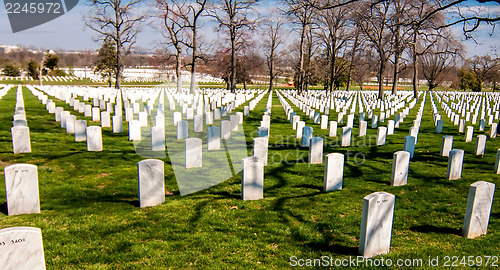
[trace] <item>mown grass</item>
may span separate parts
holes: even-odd
[[[0,102],[0,171],[9,164],[28,163],[38,165],[41,214],[6,216],[6,197],[0,196],[0,229],[15,226],[34,226],[42,229],[47,269],[258,269],[290,267],[290,257],[319,258],[325,255],[337,258],[356,257],[359,241],[363,197],[375,191],[384,191],[397,195],[390,253],[382,257],[392,260],[422,258],[425,266],[429,257],[499,255],[500,203],[495,198],[487,235],[474,239],[460,237],[470,184],[482,180],[500,184],[499,176],[493,173],[496,151],[500,146],[500,138],[488,139],[486,153],[482,158],[473,155],[475,142],[466,143],[456,127],[445,118],[444,134],[435,134],[428,95],[415,155],[411,162],[408,186],[390,187],[390,181],[393,153],[403,148],[403,143],[420,104],[420,100],[396,133],[388,137],[386,146],[375,147],[376,129],[369,129],[367,138],[359,138],[356,118],[351,147],[341,147],[339,138],[326,138],[324,153],[337,152],[346,154],[343,190],[327,193],[322,192],[324,166],[306,164],[308,149],[299,147],[293,139],[295,135],[277,98],[273,96],[268,165],[265,170],[264,199],[256,201],[241,201],[240,175],[236,175],[221,184],[188,196],[180,196],[169,158],[165,158],[166,202],[159,206],[142,209],[138,207],[137,162],[144,159],[136,154],[133,143],[128,141],[127,123],[122,134],[113,134],[110,128],[103,129],[104,152],[87,152],[85,142],[74,142],[74,137],[66,133],[27,88],[23,89],[27,118],[31,133],[32,153],[13,155],[10,133],[15,101],[15,87]],[[438,156],[442,137],[447,134],[455,135],[454,148],[465,149],[463,179],[454,181],[445,180],[447,158]],[[243,122],[247,145],[250,148],[265,107],[267,95]],[[305,124],[314,126],[314,136],[327,136],[327,132],[307,119]],[[56,101],[57,105],[70,109],[63,101]],[[331,110],[330,120],[336,120],[336,112]],[[73,111],[79,119],[91,120]],[[4,186],[0,184],[0,194],[5,194]],[[302,119],[306,119],[304,114],[295,108]]]

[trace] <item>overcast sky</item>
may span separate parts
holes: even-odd
[[[100,46],[95,41],[96,34],[91,29],[85,29],[82,19],[82,15],[86,13],[89,7],[84,4],[84,0],[80,0],[80,3],[66,14],[42,25],[23,31],[16,33],[12,33],[4,5],[0,5],[0,44],[11,45],[21,45],[27,47],[32,46],[36,48],[40,48],[58,50],[58,49],[71,50],[96,49]],[[469,56],[476,55],[492,54],[492,47],[497,47],[500,51],[500,38],[499,29],[490,36],[491,28],[481,26],[481,30],[475,34],[478,44],[473,41],[465,41],[465,43]],[[146,26],[142,32],[138,35],[137,46],[145,48],[152,49],[161,39],[161,35],[150,26]],[[496,3],[482,8],[479,12],[485,12],[485,9],[498,14],[500,11],[500,6]],[[460,25],[453,29],[459,38],[463,38]],[[473,1],[468,1],[470,6],[474,6],[479,3]],[[261,1],[265,4],[269,5],[271,1]]]

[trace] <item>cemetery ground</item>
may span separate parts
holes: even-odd
[[[241,201],[241,174],[237,175],[218,185],[191,195],[180,196],[169,158],[165,158],[165,181],[167,197],[164,203],[156,207],[139,208],[137,180],[137,162],[146,159],[136,154],[133,143],[128,140],[128,128],[125,123],[123,133],[112,133],[112,128],[103,128],[103,152],[87,152],[86,142],[75,142],[73,135],[66,133],[27,88],[23,88],[27,120],[30,128],[32,153],[12,155],[11,129],[16,95],[15,86],[0,101],[0,171],[10,164],[26,163],[38,166],[41,214],[7,216],[6,197],[0,196],[0,229],[17,226],[41,228],[47,269],[166,269],[170,268],[229,269],[290,268],[290,257],[316,259],[325,256],[342,259],[358,255],[363,197],[377,191],[383,191],[396,195],[395,209],[390,253],[382,256],[387,259],[422,259],[425,267],[429,258],[449,256],[500,256],[500,201],[494,200],[487,234],[474,239],[467,239],[461,236],[470,185],[477,181],[487,181],[498,185],[500,177],[493,170],[500,138],[488,138],[485,156],[474,156],[475,141],[464,143],[464,134],[445,117],[443,134],[436,134],[432,118],[430,97],[428,93],[414,157],[411,161],[407,186],[390,186],[393,153],[403,149],[403,144],[419,106],[415,106],[394,134],[387,137],[386,145],[376,147],[376,129],[368,128],[366,137],[358,137],[358,117],[354,125],[351,147],[340,147],[340,136],[328,138],[328,130],[323,130],[292,104],[293,109],[314,129],[314,136],[324,136],[324,153],[343,153],[345,158],[343,190],[323,193],[324,164],[307,164],[308,148],[301,147],[274,92],[269,143],[269,162],[265,169],[263,200]],[[465,150],[462,180],[446,181],[448,158],[439,155],[443,135],[454,135],[454,148]],[[243,119],[249,155],[265,106],[266,97]],[[91,118],[72,112],[92,125]],[[62,101],[56,101],[57,106],[72,109]],[[335,110],[331,110],[329,120],[337,120]],[[488,128],[484,131],[475,131],[474,137],[487,133]],[[0,184],[0,194],[5,194],[5,186]]]

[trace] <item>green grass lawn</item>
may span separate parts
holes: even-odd
[[[29,226],[41,228],[47,269],[245,269],[290,268],[290,256],[315,259],[324,256],[342,259],[357,255],[360,231],[363,197],[373,192],[384,191],[396,195],[396,200],[390,253],[382,256],[386,259],[423,259],[425,267],[429,257],[439,256],[442,264],[444,256],[500,256],[500,202],[495,198],[487,235],[474,239],[464,239],[461,235],[470,184],[481,180],[499,184],[500,176],[493,173],[496,151],[500,146],[500,138],[488,139],[486,153],[483,157],[473,155],[475,140],[465,144],[463,134],[450,122],[437,103],[445,123],[443,134],[435,134],[428,94],[417,146],[410,167],[408,185],[399,187],[390,186],[393,153],[403,149],[403,143],[420,105],[420,99],[394,135],[389,136],[385,146],[375,147],[376,130],[369,127],[367,137],[358,138],[358,116],[353,130],[352,147],[340,147],[340,138],[326,138],[324,153],[338,152],[346,154],[343,190],[327,193],[322,192],[324,165],[306,163],[308,149],[299,147],[293,130],[275,93],[273,99],[269,147],[269,164],[265,169],[264,199],[256,201],[241,201],[240,173],[217,186],[186,196],[180,196],[169,157],[165,158],[166,201],[160,206],[142,209],[138,207],[137,163],[144,158],[136,154],[133,143],[128,140],[128,125],[124,122],[124,133],[114,135],[111,128],[103,128],[104,152],[87,152],[85,142],[74,142],[74,136],[66,133],[27,88],[23,88],[27,119],[31,133],[32,153],[13,155],[10,130],[14,111],[16,87],[0,100],[0,172],[6,166],[18,163],[38,165],[41,214],[7,216],[5,196],[0,196],[0,227]],[[465,150],[463,178],[455,181],[445,180],[448,158],[438,156],[443,135],[454,135],[454,148]],[[247,146],[251,147],[267,101],[267,94],[244,121]],[[314,136],[328,136],[328,130],[322,130],[307,118],[306,125],[314,126]],[[80,119],[92,120],[74,111],[62,101],[56,101],[57,106],[62,106]],[[332,109],[329,120],[336,120],[336,113]],[[306,115],[294,108],[304,121]],[[0,194],[5,194],[4,185],[0,185]],[[475,131],[475,136],[487,133]]]

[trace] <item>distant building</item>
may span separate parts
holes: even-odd
[[[1,45],[0,46],[0,52],[4,53],[8,53],[20,50],[21,48],[17,46]]]

